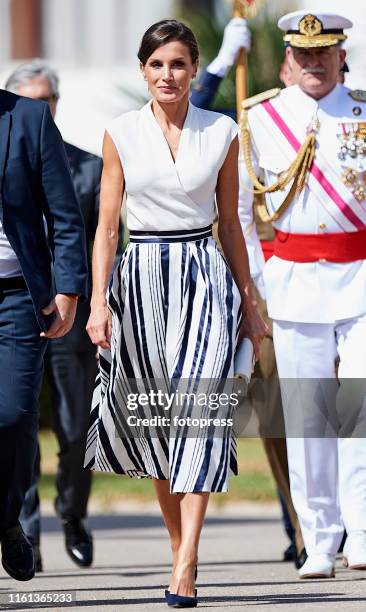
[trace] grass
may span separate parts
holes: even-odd
[[[276,499],[276,490],[261,441],[257,439],[239,439],[238,447],[239,476],[231,478],[229,484],[229,495],[214,495],[213,500],[217,503],[223,504],[230,501],[254,501],[269,502]],[[134,500],[142,502],[155,501],[155,495],[152,483],[149,479],[133,479],[112,474],[100,473],[94,473],[91,502],[95,501],[100,506],[107,509],[120,502]],[[48,430],[41,430],[40,437],[42,464],[42,475],[40,483],[40,494],[42,499],[51,500],[55,497],[54,475],[56,470],[58,449],[56,440],[52,432]]]

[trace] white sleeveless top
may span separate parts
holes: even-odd
[[[196,229],[210,225],[216,216],[215,193],[218,175],[227,155],[231,143],[237,133],[237,124],[230,118],[221,114],[197,108],[190,103],[182,132],[175,164],[164,135],[152,111],[152,100],[139,111],[128,112],[114,119],[107,128],[120,156],[125,178],[127,217],[127,226],[129,230],[158,231]]]

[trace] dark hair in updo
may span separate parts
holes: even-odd
[[[185,45],[188,49],[193,63],[197,61],[199,57],[199,50],[196,38],[191,29],[182,22],[172,19],[166,19],[153,24],[144,34],[139,48],[138,57],[143,66],[147,63],[148,59],[154,52],[158,48],[170,42],[177,41]]]

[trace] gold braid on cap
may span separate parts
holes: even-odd
[[[254,170],[251,155],[251,139],[248,118],[248,110],[244,108],[240,122],[240,135],[241,147],[247,172],[254,187],[253,190],[242,184],[244,190],[258,196],[283,190],[293,181],[290,189],[284,201],[276,212],[272,215],[269,214],[264,197],[258,198],[258,212],[264,222],[275,222],[287,211],[294,198],[298,197],[304,188],[305,184],[315,156],[316,137],[317,125],[313,123],[303,144],[297,154],[296,157],[287,170],[281,173],[277,181],[271,185],[267,186],[263,185],[259,180]]]

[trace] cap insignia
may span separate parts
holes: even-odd
[[[321,21],[315,16],[311,14],[307,14],[301,19],[299,23],[299,31],[302,35],[309,36],[317,36],[322,33],[323,29],[323,25]]]

